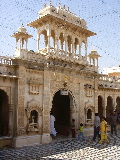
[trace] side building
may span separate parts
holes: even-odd
[[[15,56],[11,58],[9,57],[0,56],[0,146],[11,145],[15,147],[27,146],[35,144],[48,143],[52,141],[50,134],[50,111],[53,111],[56,119],[55,128],[60,136],[67,133],[70,135],[69,127],[73,118],[75,119],[75,126],[77,130],[79,123],[84,123],[86,127],[86,134],[92,133],[92,127],[94,120],[94,116],[95,112],[98,112],[100,117],[105,116],[109,123],[109,115],[115,108],[119,113],[120,109],[120,80],[118,77],[114,77],[98,73],[98,59],[100,56],[95,49],[88,54],[87,50],[88,46],[88,38],[97,34],[87,29],[86,22],[72,13],[64,7],[54,7],[52,4],[43,6],[45,7],[38,12],[38,18],[27,25],[34,28],[37,30],[37,52],[31,51],[28,50],[28,39],[33,36],[28,34],[26,29],[23,25],[12,35],[16,40]]]
[[[117,67],[115,67],[103,68],[103,73],[108,74],[106,75],[118,77],[120,78],[120,65]]]

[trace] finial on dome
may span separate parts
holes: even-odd
[[[20,32],[27,33],[27,31],[25,27],[24,27],[22,23],[22,26],[18,28],[19,33]]]
[[[52,5],[52,1],[50,0],[50,5]]]
[[[44,2],[44,7],[46,7],[46,4]]]

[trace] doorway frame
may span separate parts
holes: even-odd
[[[72,119],[75,119],[75,128],[79,127],[78,126],[78,117],[77,106],[76,108],[77,105],[76,104],[75,97],[72,92],[72,91],[66,88],[58,88],[60,89],[55,89],[51,96],[51,100],[50,109],[51,112],[52,106],[54,104],[52,104],[54,96],[55,96],[55,94],[61,90],[65,90],[69,92],[68,93],[70,100],[70,125],[72,123]]]

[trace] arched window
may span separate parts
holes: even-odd
[[[32,110],[34,111],[31,111],[30,118],[30,123],[37,123],[38,121],[38,114],[36,110]]]
[[[87,114],[87,119],[92,119],[92,113],[91,109],[88,109]]]
[[[33,132],[35,130],[33,129],[38,129],[38,112],[36,110],[32,110],[30,115],[29,124],[29,131],[31,131],[31,128]]]

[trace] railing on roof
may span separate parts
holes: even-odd
[[[113,82],[120,82],[120,77],[114,76],[102,75],[101,75],[99,79],[99,80]]]
[[[12,61],[10,57],[4,56],[0,56],[0,64],[8,65],[12,65]]]

